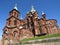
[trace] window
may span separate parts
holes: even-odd
[[[16,19],[15,21],[14,19],[14,25],[18,24],[17,23]]]
[[[38,25],[40,28],[40,23],[38,21]]]
[[[16,31],[12,32],[14,33],[14,38],[18,32]]]
[[[5,29],[4,34],[7,34],[9,32],[6,30]]]
[[[17,18],[18,16],[16,13],[15,17]]]
[[[7,25],[10,25],[11,20],[9,20],[9,24]]]
[[[54,26],[51,26],[51,28],[54,28]]]
[[[27,25],[29,28],[29,20],[27,18]]]
[[[17,16],[18,18],[18,15]]]

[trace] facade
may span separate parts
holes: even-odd
[[[57,21],[54,19],[46,19],[46,14],[42,12],[42,18],[39,18],[38,13],[34,8],[33,5],[31,11],[27,13],[25,19],[24,20],[20,18],[19,19],[20,13],[15,5],[14,9],[9,12],[9,15],[6,21],[6,25],[3,29],[3,36],[2,37],[6,40],[16,40],[14,41],[19,40],[26,38],[30,38],[31,37],[43,35],[50,34],[55,34],[60,32],[59,28],[57,24]]]

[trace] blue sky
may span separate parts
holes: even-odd
[[[2,32],[4,32],[2,30],[4,27],[6,23],[6,19],[8,18],[9,12],[10,11],[14,8],[15,4],[17,3],[18,10],[19,10],[21,14],[20,13],[20,17],[24,18],[26,15],[26,13],[30,11],[31,9],[32,4],[33,5],[35,9],[35,11],[36,9],[39,15],[40,18],[41,16],[42,11],[44,11],[46,15],[47,19],[56,19],[59,26],[60,26],[60,0],[0,0],[0,40],[2,36]]]

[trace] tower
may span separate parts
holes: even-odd
[[[17,5],[14,6],[16,7],[12,8],[14,9],[10,11],[9,14],[8,19],[6,21],[6,25],[3,30],[3,36],[5,36],[5,39],[10,40],[18,40],[19,38],[20,29],[19,31],[20,22],[19,15],[20,13],[17,8]]]
[[[46,15],[42,10],[42,16],[44,21],[46,21]]]
[[[31,10],[27,15],[27,26],[32,32],[34,36],[39,34],[40,33],[39,28],[37,25],[38,25],[38,14],[36,10],[35,10],[33,6],[32,6]]]
[[[32,15],[33,25],[34,29],[33,27],[33,32],[35,35],[35,36],[40,34],[39,25],[38,20],[39,16],[38,18],[38,12],[34,9],[33,5],[31,11],[31,12],[33,16]]]

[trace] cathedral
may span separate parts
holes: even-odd
[[[46,15],[43,11],[42,13],[42,17],[39,18],[38,12],[35,10],[33,6],[32,6],[31,10],[27,13],[25,18],[23,19],[19,18],[20,14],[20,13],[17,8],[17,6],[15,6],[9,13],[9,15],[7,19],[6,20],[6,24],[4,28],[3,29],[3,33],[2,37],[6,40],[15,40],[15,41],[17,40],[21,40],[25,38],[28,38],[38,36],[44,35],[53,34],[60,33],[60,31],[56,20],[54,19],[46,19]]]

